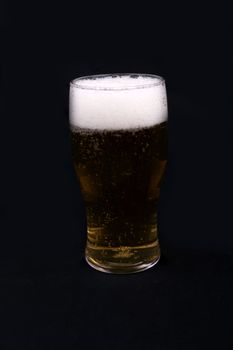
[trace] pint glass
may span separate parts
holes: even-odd
[[[97,270],[110,273],[129,273],[141,271],[151,267],[159,261],[160,253],[157,225],[157,207],[161,185],[167,158],[167,103],[165,83],[164,79],[160,76],[145,74],[109,74],[82,77],[74,80],[70,83],[70,124],[73,162],[85,204],[87,219],[87,240],[85,254],[87,263]]]

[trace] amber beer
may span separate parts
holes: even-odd
[[[72,155],[75,169],[80,185],[86,208],[87,220],[87,233],[86,260],[93,267],[104,272],[125,273],[141,271],[152,266],[159,260],[160,254],[157,227],[157,208],[161,183],[166,165],[167,153],[167,120],[164,82],[161,77],[144,75],[114,75],[88,77],[75,80],[71,89],[70,121],[72,146]],[[140,98],[148,103],[146,98],[148,94],[158,100],[156,105],[149,101],[150,114],[148,114],[148,105],[141,104],[141,109],[138,113],[135,107],[140,107],[134,98]],[[112,116],[111,111],[112,105],[116,104]],[[91,112],[95,113],[96,108],[96,115],[92,117]],[[123,101],[123,105],[117,104]]]

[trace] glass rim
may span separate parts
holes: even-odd
[[[153,74],[141,73],[109,73],[105,74],[101,74],[82,76],[79,77],[74,79],[70,82],[70,86],[75,88],[89,90],[115,91],[124,90],[133,90],[152,87],[157,86],[159,86],[165,83],[165,79],[161,76]],[[109,77],[116,77],[119,76],[121,77],[126,76],[132,76],[133,78],[142,77],[148,77],[154,79],[154,82],[150,82],[139,85],[133,85],[129,86],[125,85],[126,86],[113,87],[97,86],[83,85],[79,84],[79,81],[82,81],[87,79],[92,80]]]

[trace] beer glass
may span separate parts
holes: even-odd
[[[87,219],[87,240],[85,254],[87,263],[94,268],[101,271],[111,273],[131,273],[148,269],[157,263],[160,257],[160,251],[157,228],[157,206],[159,198],[160,188],[167,160],[167,103],[165,82],[162,77],[149,74],[107,74],[82,77],[73,80],[70,84],[70,124],[73,162],[85,204]]]

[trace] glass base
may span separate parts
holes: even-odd
[[[116,274],[128,274],[140,272],[148,269],[154,266],[159,261],[160,257],[160,255],[157,256],[154,260],[147,263],[140,262],[136,264],[118,263],[109,262],[107,266],[106,265],[102,265],[99,261],[92,258],[86,255],[85,258],[88,264],[89,265],[93,268],[99,271],[107,273]]]

